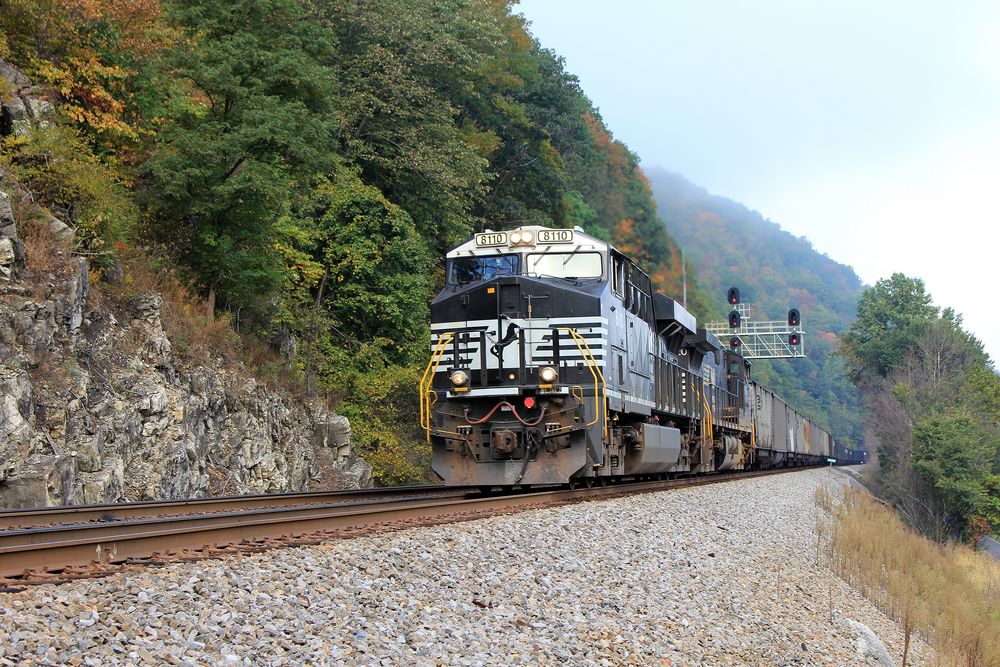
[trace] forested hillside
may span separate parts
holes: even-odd
[[[382,483],[414,481],[424,474],[427,455],[415,426],[417,374],[427,355],[427,303],[441,279],[441,253],[476,230],[534,224],[584,228],[638,257],[666,293],[680,293],[680,255],[660,220],[636,158],[612,134],[559,57],[536,42],[508,0],[214,0],[9,0],[0,5],[0,55],[45,88],[58,116],[53,123],[10,123],[0,149],[0,168],[74,229],[76,248],[111,297],[127,294],[152,273],[167,300],[164,324],[188,355],[235,357],[266,378],[306,394],[329,398],[353,423],[357,450],[367,457]],[[705,302],[690,286],[695,311]],[[25,239],[45,232],[23,229]]]
[[[925,535],[939,541],[961,538],[978,539],[979,535],[1000,530],[1000,377],[978,338],[964,328],[962,317],[950,308],[936,307],[922,280],[897,273],[864,290],[859,301],[856,320],[842,338],[842,354],[847,361],[850,376],[864,393],[871,432],[877,446],[879,496],[893,503],[906,522]]]
[[[860,394],[847,378],[842,359],[832,355],[839,337],[851,325],[862,286],[853,270],[814,250],[808,240],[795,237],[739,203],[711,194],[663,168],[647,170],[656,202],[670,232],[684,248],[689,262],[695,266],[704,289],[712,295],[710,318],[725,319],[727,308],[725,292],[731,285],[740,287],[742,300],[752,305],[752,318],[784,320],[789,307],[799,307],[806,332],[805,348],[809,358],[784,361],[755,361],[754,376],[786,398],[790,404],[830,430],[833,435],[855,446],[863,442]]]

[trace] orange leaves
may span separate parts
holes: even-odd
[[[645,234],[638,224],[632,218],[622,218],[612,231],[612,243],[621,252],[635,261],[648,273],[655,289],[671,295],[680,294],[682,269],[679,247],[671,240],[667,241],[666,254],[656,254],[652,252]]]
[[[616,248],[628,257],[635,258],[643,254],[642,249],[643,242],[641,237],[636,234],[636,226],[634,221],[628,218],[622,218],[612,231],[612,241]]]
[[[131,83],[145,59],[170,45],[173,40],[170,31],[159,22],[161,10],[159,0],[11,0],[6,12],[0,18],[0,28],[9,38],[11,56],[35,79],[58,93],[65,117],[79,125],[99,143],[117,148],[138,138],[140,132],[126,120],[126,109],[133,93]]]

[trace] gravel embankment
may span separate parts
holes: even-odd
[[[864,623],[882,640],[897,663],[903,650],[900,628],[816,562],[816,525],[823,515],[812,499],[817,485],[847,482],[843,473],[814,470],[690,489],[573,505],[494,518],[220,560],[182,564],[0,596],[0,664],[172,664],[553,665],[877,665],[875,658],[859,653],[853,621]]]

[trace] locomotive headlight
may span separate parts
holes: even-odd
[[[456,386],[464,386],[468,381],[468,374],[461,370],[457,370],[451,374],[451,379],[452,383]]]
[[[534,244],[534,236],[533,232],[525,230],[526,231],[515,231],[510,234],[510,245],[515,246],[529,246]]]
[[[558,374],[555,368],[547,366],[540,369],[539,374],[540,379],[544,382],[550,384],[556,381],[558,377]]]

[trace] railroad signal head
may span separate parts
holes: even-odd
[[[799,332],[792,332],[788,338],[788,342],[790,346],[798,346],[801,342],[801,338]]]
[[[787,322],[790,327],[795,327],[799,326],[800,322],[800,313],[798,309],[793,308],[788,311]]]
[[[741,323],[741,317],[739,311],[734,310],[729,313],[729,324],[730,328],[735,329],[739,328]]]
[[[728,291],[727,296],[728,302],[733,305],[740,303],[740,290],[736,287],[731,287]]]
[[[742,344],[741,338],[733,336],[730,340],[730,346],[733,351],[738,351]]]

